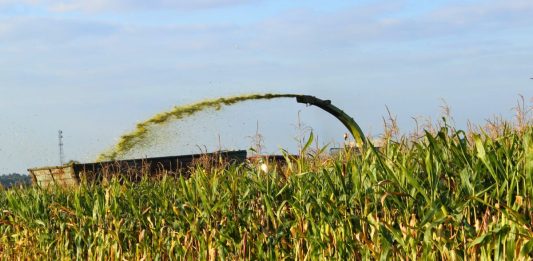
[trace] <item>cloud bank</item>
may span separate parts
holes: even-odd
[[[146,10],[169,9],[186,11],[189,10],[196,10],[228,7],[257,2],[253,0],[196,0],[192,1],[188,0],[153,0],[149,1],[139,0],[52,0],[1,0],[0,5],[7,6],[25,5],[41,7],[56,12],[69,12],[73,11],[92,12],[116,12],[133,11]]]

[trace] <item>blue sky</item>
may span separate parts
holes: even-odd
[[[414,128],[413,116],[438,118],[444,99],[450,107],[457,126],[464,128],[469,121],[480,125],[496,114],[510,119],[520,93],[528,100],[533,96],[533,18],[533,0],[482,1],[331,1],[201,0],[197,1],[55,0],[0,0],[0,173],[23,172],[29,167],[58,164],[57,129],[64,130],[66,158],[91,162],[101,150],[111,147],[121,134],[133,128],[136,123],[173,106],[213,97],[260,92],[303,93],[329,99],[355,118],[366,132],[377,136],[382,130],[382,117],[387,114],[386,105],[397,116],[402,130],[406,133]],[[298,105],[289,100],[268,103],[244,104],[216,113],[210,112],[162,130],[153,147],[137,152],[136,156],[145,156],[197,152],[198,146],[232,148],[247,148],[258,124],[268,152],[276,152],[279,147],[293,148],[299,132],[295,126],[298,119],[314,130],[322,142],[342,142],[343,126],[320,111]]]

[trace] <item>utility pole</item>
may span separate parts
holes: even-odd
[[[64,163],[64,159],[63,142],[63,134],[62,130],[59,130],[58,132],[58,136],[59,144],[58,142],[59,148],[59,157],[60,165],[62,166]]]

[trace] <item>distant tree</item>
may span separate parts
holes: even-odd
[[[26,186],[31,185],[31,177],[28,175],[24,175],[16,173],[11,173],[13,174],[1,175],[0,176],[0,185],[4,188],[12,188],[10,187],[21,185]]]

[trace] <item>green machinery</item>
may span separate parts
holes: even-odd
[[[364,135],[361,129],[357,123],[348,115],[343,111],[337,107],[331,104],[331,100],[324,100],[308,95],[298,95],[296,98],[297,102],[316,106],[322,109],[331,114],[341,121],[344,125],[350,132],[354,138],[358,146],[361,147],[366,144],[366,140]]]

